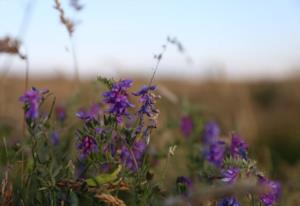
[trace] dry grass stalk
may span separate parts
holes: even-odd
[[[120,199],[116,197],[109,194],[105,194],[103,193],[101,194],[96,194],[95,197],[96,198],[104,202],[105,203],[107,204],[105,205],[112,206],[126,206],[126,204]]]
[[[5,175],[3,181],[2,179],[0,195],[1,199],[1,205],[10,206],[14,205],[13,204],[13,188],[12,184],[8,181],[8,172],[5,172]]]
[[[73,21],[65,16],[65,13],[61,5],[61,4],[60,0],[55,0],[55,4],[54,8],[59,12],[60,16],[60,20],[63,25],[65,25],[66,29],[71,37],[75,29],[75,25]]]
[[[14,54],[19,56],[22,59],[26,59],[26,56],[22,54],[21,54],[20,50],[21,42],[19,40],[11,38],[12,37],[6,37],[2,39],[0,39],[0,53]]]

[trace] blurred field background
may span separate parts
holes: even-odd
[[[168,113],[173,113],[175,117],[179,119],[182,112],[178,110],[178,104],[183,100],[188,100],[190,103],[198,106],[204,118],[217,120],[221,125],[224,132],[237,131],[245,137],[251,146],[252,155],[258,159],[258,162],[266,168],[273,167],[273,172],[282,178],[290,177],[291,173],[285,170],[297,167],[300,157],[300,129],[299,125],[300,119],[300,96],[299,92],[300,82],[300,78],[296,77],[282,80],[254,81],[232,81],[220,78],[214,80],[196,81],[165,80],[161,79],[157,81],[162,97],[160,104],[161,115],[160,122],[164,122]],[[79,109],[79,105],[87,106],[101,99],[99,84],[92,81],[85,80],[74,84],[74,81],[61,77],[50,79],[31,79],[29,84],[41,88],[47,88],[57,96],[56,105],[67,105],[69,101],[77,95],[78,105],[73,108],[73,114],[69,114],[69,119],[75,119],[75,111]],[[1,106],[0,121],[1,131],[8,134],[16,139],[21,135],[22,122],[23,116],[21,104],[18,102],[18,98],[24,90],[24,79],[13,78],[9,77],[4,80],[1,87]],[[136,78],[135,88],[144,83],[146,79]],[[158,143],[161,144],[164,142],[160,137]],[[166,123],[159,125],[162,129]],[[166,135],[166,138],[173,138]]]

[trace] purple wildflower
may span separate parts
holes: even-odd
[[[147,146],[145,142],[143,140],[139,140],[139,141],[134,142],[131,148],[131,151],[125,146],[122,146],[121,151],[120,157],[123,164],[129,169],[134,172],[137,171],[137,170],[140,165],[145,152]],[[130,152],[132,151],[132,153]]]
[[[43,95],[49,92],[47,91],[49,90],[41,90],[41,91],[33,87],[32,88],[32,89],[25,92],[25,94],[18,99],[25,104],[25,115],[26,119],[33,120],[37,119],[39,116],[39,107],[44,98]]]
[[[230,149],[231,153],[232,156],[236,158],[237,157],[241,156],[242,158],[247,159],[247,155],[248,145],[238,134],[233,134],[232,137]]]
[[[209,147],[205,150],[204,154],[209,162],[213,163],[214,165],[219,166],[222,164],[224,158],[225,148],[225,143],[222,141],[217,141],[208,146]]]
[[[277,202],[280,196],[281,191],[281,187],[279,182],[269,180],[266,178],[262,176],[258,176],[259,179],[258,180],[259,184],[267,186],[269,190],[265,193],[260,195],[260,199],[263,203],[263,204],[267,206],[271,206]]]
[[[188,116],[185,116],[181,118],[181,131],[185,137],[189,137],[191,134],[193,130],[193,126],[194,127],[192,118]]]
[[[83,158],[83,159],[92,153],[96,153],[98,150],[97,142],[96,141],[94,137],[88,136],[83,137],[80,141],[80,143],[79,143],[77,148],[81,151],[81,158]]]
[[[140,96],[140,100],[139,100],[142,104],[142,105],[138,111],[140,115],[146,114],[147,116],[152,117],[154,114],[159,113],[158,109],[155,108],[155,99],[156,97],[152,92],[156,90],[156,86],[146,86],[144,85],[138,92],[134,92],[133,95],[138,96]]]
[[[203,137],[203,141],[205,144],[209,144],[213,143],[217,141],[220,135],[220,130],[219,126],[216,122],[212,121],[211,121],[207,123],[206,123],[204,127]]]
[[[89,110],[80,109],[76,114],[76,116],[82,120],[87,121],[87,122],[90,121],[97,120],[99,115],[101,114],[101,109],[99,104],[96,104],[92,105],[89,109]]]
[[[235,182],[237,179],[239,175],[240,171],[240,170],[241,169],[232,167],[230,168],[229,168],[225,170],[222,171],[222,181],[227,183],[231,183],[230,184]]]
[[[240,204],[235,197],[227,197],[223,199],[218,203],[218,206],[240,206]]]
[[[64,119],[65,121],[67,115],[66,114],[66,108],[62,106],[59,106],[55,108],[55,111],[56,117],[60,122],[64,122]]]
[[[60,140],[60,136],[58,132],[56,131],[54,131],[51,135],[51,140],[53,145],[58,145]]]
[[[126,90],[132,86],[132,80],[123,80],[113,84],[113,85],[110,91],[106,92],[103,93],[104,98],[104,102],[110,105],[109,111],[107,111],[111,114],[115,115],[116,118],[118,123],[121,123],[123,119],[123,116],[128,116],[128,108],[133,107],[135,106],[131,103],[130,103],[128,98],[128,94]]]
[[[179,192],[184,195],[187,196],[190,189],[191,189],[192,185],[192,180],[185,176],[180,176],[178,177],[177,177],[176,181],[176,185]]]

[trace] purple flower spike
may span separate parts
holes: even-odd
[[[191,190],[192,186],[192,180],[185,176],[179,176],[178,178],[177,176],[176,183],[177,189],[178,189],[180,193],[186,196],[188,195],[189,190]]]
[[[182,117],[181,120],[181,130],[183,134],[185,137],[189,137],[191,134],[193,130],[193,121],[191,117],[185,116],[186,117]]]
[[[156,96],[152,92],[156,90],[156,86],[146,86],[144,85],[138,92],[134,92],[133,95],[138,96],[140,96],[140,100],[139,100],[142,104],[142,105],[138,111],[140,115],[146,114],[149,117],[153,116],[155,114],[159,113],[158,109],[155,108],[155,100]]]
[[[220,130],[219,126],[216,122],[212,121],[210,122],[209,122],[204,126],[203,141],[206,144],[211,144],[217,141],[220,135]]]
[[[106,92],[103,93],[104,99],[104,103],[106,103],[110,105],[109,111],[107,111],[111,114],[115,115],[116,118],[118,123],[121,123],[123,120],[123,116],[128,116],[128,108],[133,107],[135,106],[131,103],[130,103],[128,98],[128,94],[126,90],[132,86],[132,80],[123,80],[113,84],[113,85],[110,91]]]
[[[211,144],[205,151],[204,155],[205,155],[207,160],[217,166],[220,166],[222,163],[224,158],[225,148],[225,143],[222,141],[218,141],[216,142]]]
[[[258,180],[259,184],[264,185],[268,187],[269,191],[265,193],[260,195],[260,199],[265,206],[271,206],[275,204],[279,199],[281,192],[281,187],[279,182],[269,180],[266,178],[262,176],[258,176],[259,179]]]
[[[234,167],[227,169],[222,171],[222,181],[227,183],[231,183],[229,184],[236,182],[236,181],[238,178],[240,171],[240,169],[238,168],[232,168]]]
[[[218,206],[240,206],[240,204],[235,197],[227,197],[223,199],[218,203]]]
[[[248,144],[237,134],[233,134],[232,137],[230,149],[231,153],[232,156],[236,158],[238,157],[242,157],[243,159],[247,159]]]
[[[136,172],[140,165],[141,165],[142,159],[146,150],[147,145],[146,144],[143,140],[139,140],[141,141],[136,141],[132,146],[131,150],[132,150],[132,154],[131,152],[126,146],[123,146],[121,149],[121,153],[120,157],[122,162],[125,167],[134,172]]]
[[[99,115],[101,114],[101,109],[99,104],[95,104],[91,106],[89,110],[85,110],[83,109],[79,110],[76,114],[76,116],[82,120],[86,121],[86,122],[90,121],[97,120]]]
[[[81,158],[83,158],[83,159],[88,156],[92,153],[94,153],[98,152],[98,148],[97,143],[94,137],[88,136],[86,136],[82,138],[79,143],[77,148],[81,151]]]
[[[47,91],[49,90],[41,90],[41,91],[33,87],[32,88],[32,89],[25,92],[25,94],[18,99],[25,104],[25,115],[26,119],[33,120],[37,119],[39,116],[39,107],[44,98],[43,95],[49,92]]]

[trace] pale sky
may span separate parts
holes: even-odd
[[[227,76],[237,78],[278,76],[290,72],[300,64],[300,0],[165,0],[154,0],[150,1],[134,0],[113,0],[107,1],[99,0],[89,1],[80,0],[85,6],[83,10],[78,13],[70,9],[67,0],[62,0],[67,15],[79,21],[73,38],[78,59],[81,76],[130,74],[134,73],[146,75],[150,75],[151,68],[154,64],[153,55],[161,50],[167,36],[175,36],[180,40],[193,60],[193,64],[187,64],[184,57],[173,47],[169,47],[161,64],[158,75],[171,75],[179,77],[198,77],[213,73],[220,68]],[[54,0],[30,0],[34,1],[30,20],[26,32],[20,35],[29,56],[31,75],[42,74],[46,75],[58,73],[72,74],[73,69],[72,55],[68,52],[70,43],[66,30],[60,23],[57,11],[53,9]],[[0,38],[6,35],[17,36],[28,0],[0,0]],[[19,74],[24,69],[22,63],[16,60],[9,74]],[[6,59],[3,55],[0,59],[0,69]]]

